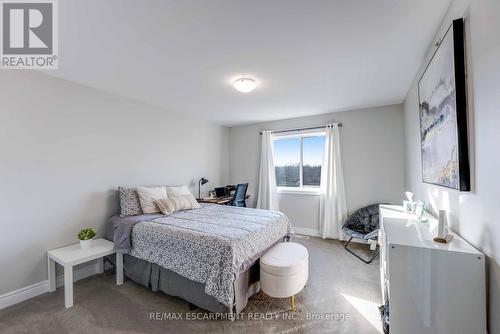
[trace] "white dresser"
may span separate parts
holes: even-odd
[[[390,334],[486,334],[485,267],[485,259],[483,254],[457,235],[447,245],[432,241],[437,234],[437,220],[426,212],[427,223],[418,222],[415,216],[404,212],[402,206],[380,205],[380,228],[379,243],[381,248],[380,267],[383,300],[389,304]]]

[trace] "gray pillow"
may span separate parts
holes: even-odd
[[[135,215],[139,215],[143,213],[141,207],[139,199],[138,194],[135,188],[129,188],[119,187],[120,204],[121,210],[120,216],[123,218],[124,217]]]

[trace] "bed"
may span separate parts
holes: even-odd
[[[153,290],[180,297],[201,308],[214,312],[240,313],[246,305],[249,297],[259,291],[259,274],[258,259],[267,249],[291,236],[292,230],[289,220],[283,213],[275,211],[207,204],[202,204],[200,208],[180,211],[167,216],[160,214],[146,214],[121,218],[117,215],[110,218],[106,233],[108,239],[114,242],[115,249],[124,253],[124,273],[128,278]]]

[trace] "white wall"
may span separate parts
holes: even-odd
[[[403,133],[403,111],[401,105],[387,106],[284,120],[241,126],[230,128],[230,183],[249,182],[249,192],[251,196],[248,202],[249,206],[256,206],[260,159],[260,136],[258,132],[265,129],[276,130],[323,125],[333,121],[341,121],[344,125],[341,129],[341,144],[348,211],[352,211],[370,203],[388,201],[395,201],[399,202],[403,195],[404,174]],[[280,210],[287,214],[295,227],[304,228],[317,231],[318,227],[319,196],[290,194],[279,194]]]
[[[47,276],[46,250],[76,242],[76,234],[83,226],[96,226],[102,235],[107,217],[119,210],[115,189],[121,185],[190,184],[193,190],[195,181],[202,176],[208,177],[211,185],[227,184],[228,174],[228,129],[224,127],[122,98],[32,71],[0,71],[0,225],[2,229],[0,247],[0,295],[45,280]]]
[[[500,242],[500,225],[498,211],[500,207],[500,151],[498,147],[500,139],[500,2],[496,0],[454,0],[435,39],[443,34],[454,18],[466,17],[466,38],[468,59],[469,123],[472,181],[472,192],[459,192],[421,182],[417,82],[433,50],[432,46],[405,100],[406,186],[415,193],[417,198],[423,199],[430,204],[433,211],[443,208],[448,210],[452,229],[488,255],[489,303],[489,329],[491,334],[500,334]]]

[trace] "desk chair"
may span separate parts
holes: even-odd
[[[244,183],[242,184],[238,184],[235,191],[233,200],[231,204],[232,206],[245,207],[246,207],[246,201],[245,203],[246,194],[248,186],[248,183]]]

